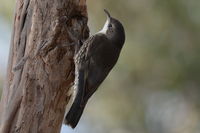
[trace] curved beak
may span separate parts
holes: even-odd
[[[110,22],[111,17],[109,12],[105,9],[104,10],[105,14],[106,12],[107,18]]]

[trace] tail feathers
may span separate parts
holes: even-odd
[[[73,128],[75,128],[79,121],[84,109],[86,104],[85,101],[86,100],[83,100],[84,95],[85,83],[85,75],[83,70],[78,70],[80,69],[76,68],[76,73],[75,86],[74,86],[77,91],[77,93],[75,97],[75,99],[69,111],[65,117],[64,123],[72,127]]]
[[[76,105],[78,104],[73,104],[67,115],[65,117],[64,123],[72,127],[73,128],[75,128],[77,125],[82,115],[83,111],[85,107],[85,104],[84,106]]]

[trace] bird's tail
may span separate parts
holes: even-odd
[[[79,121],[82,115],[83,111],[85,107],[85,105],[81,106],[78,104],[76,104],[74,103],[68,113],[65,117],[64,123],[72,127],[73,128],[75,128]]]
[[[78,70],[78,68],[74,69],[76,70],[75,87],[74,85],[76,92],[77,90],[76,95],[74,101],[69,111],[65,117],[64,122],[66,124],[72,127],[73,128],[75,128],[79,121],[85,107],[84,94],[84,90],[85,82],[84,77],[85,79],[84,71],[82,70]]]

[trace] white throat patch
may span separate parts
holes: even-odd
[[[101,29],[98,33],[101,33],[106,34],[107,29],[108,31],[108,26],[109,22],[107,19],[106,24],[105,22],[103,29],[102,27],[102,31]]]

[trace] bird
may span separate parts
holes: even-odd
[[[102,29],[84,41],[82,45],[74,57],[75,68],[75,72],[74,89],[76,91],[75,98],[73,102],[71,107],[68,112],[65,116],[64,120],[64,124],[71,126],[74,129],[77,125],[81,117],[85,107],[89,99],[94,93],[105,79],[109,73],[115,65],[119,57],[122,48],[125,42],[125,31],[123,26],[121,22],[115,18],[111,16],[109,12],[105,9],[104,10],[105,14],[107,15],[107,19]]]

